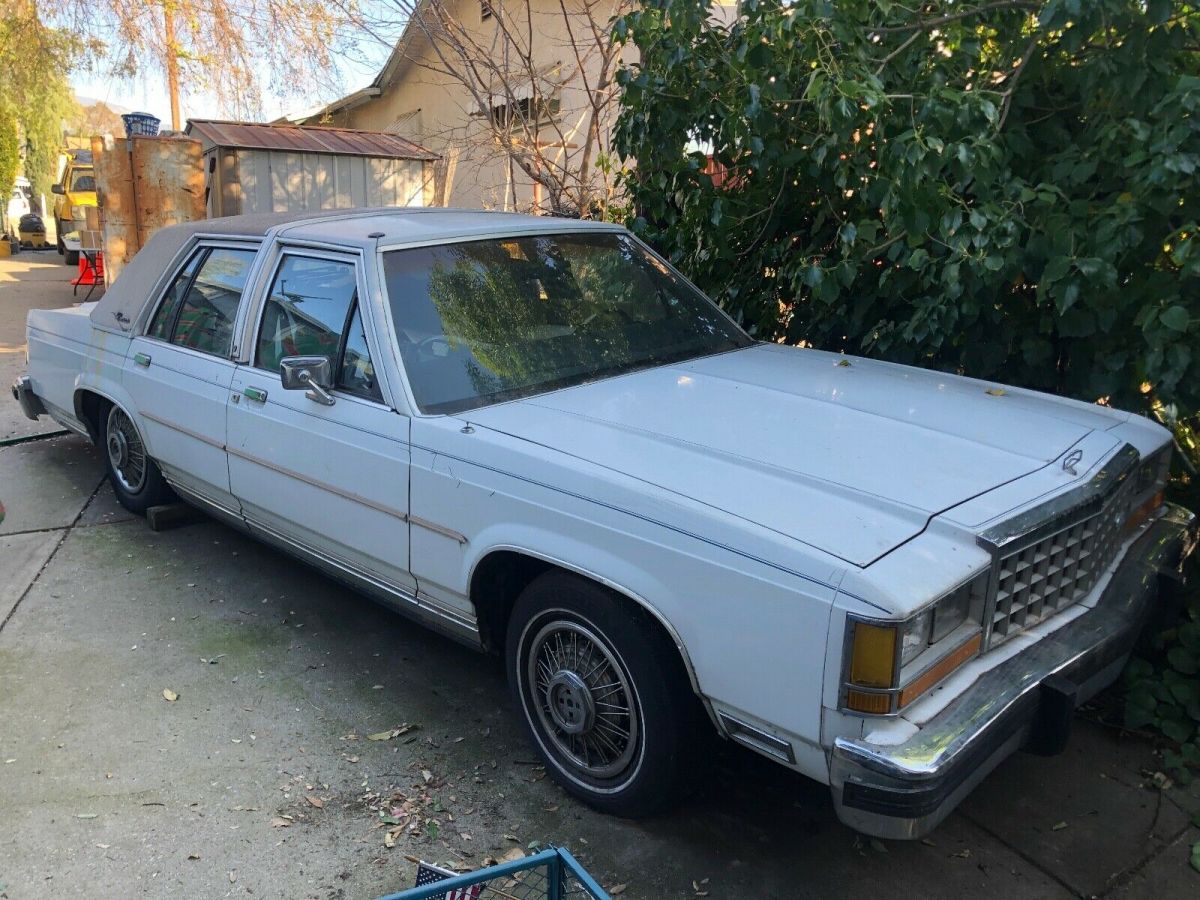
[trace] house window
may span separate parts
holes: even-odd
[[[480,22],[492,19],[494,15],[493,5],[491,0],[480,0]]]
[[[509,103],[493,106],[490,110],[490,117],[495,126],[505,130],[516,124],[526,123],[537,126],[542,121],[548,121],[557,116],[560,110],[560,102],[558,98],[547,99],[541,98],[525,97]]]

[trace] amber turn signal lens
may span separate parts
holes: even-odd
[[[847,691],[845,705],[847,709],[859,712],[875,714],[885,714],[890,713],[891,695],[884,693],[871,693],[863,691],[857,691],[852,689]]]
[[[1127,533],[1135,530],[1163,505],[1165,498],[1164,492],[1160,490],[1152,497],[1140,506],[1131,511],[1124,525],[1124,531]]]
[[[890,688],[894,686],[897,636],[897,629],[893,626],[880,626],[858,621],[854,626],[853,643],[849,680],[852,684],[865,687]]]
[[[977,633],[938,662],[925,671],[903,689],[900,694],[899,707],[903,708],[979,652],[983,634]]]

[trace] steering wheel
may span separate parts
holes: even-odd
[[[449,355],[451,348],[450,341],[443,335],[433,335],[420,340],[416,343],[415,350],[418,356],[425,358],[443,358]],[[446,351],[440,354],[432,349],[439,344],[445,345]]]

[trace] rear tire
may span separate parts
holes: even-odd
[[[630,818],[649,816],[675,803],[685,791],[701,711],[676,651],[647,613],[603,586],[566,572],[551,571],[535,579],[519,596],[508,626],[506,665],[513,700],[547,770],[567,791],[602,812]]]
[[[151,507],[170,501],[174,496],[156,464],[147,454],[141,436],[132,420],[121,407],[109,403],[99,410],[97,426],[97,442],[104,456],[108,477],[118,501],[130,512],[142,515]]]

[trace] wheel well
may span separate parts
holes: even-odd
[[[544,573],[554,570],[565,572],[580,578],[588,578],[567,568],[515,551],[495,551],[487,556],[476,566],[470,586],[470,598],[476,612],[482,641],[488,652],[503,654],[509,621],[518,597],[531,582]],[[675,651],[670,655],[676,659],[686,680],[696,689],[685,656],[662,622],[642,605],[627,595],[596,580],[590,579],[620,599],[634,616],[638,618],[663,641],[664,650]]]
[[[474,570],[470,588],[470,598],[477,615],[481,638],[486,649],[493,653],[502,653],[505,646],[508,622],[517,599],[523,590],[536,578],[543,573],[557,567],[542,560],[514,551],[495,551],[481,560]]]
[[[98,442],[100,420],[103,410],[111,403],[107,399],[96,393],[86,390],[76,392],[75,403],[77,417],[87,428],[93,443]]]

